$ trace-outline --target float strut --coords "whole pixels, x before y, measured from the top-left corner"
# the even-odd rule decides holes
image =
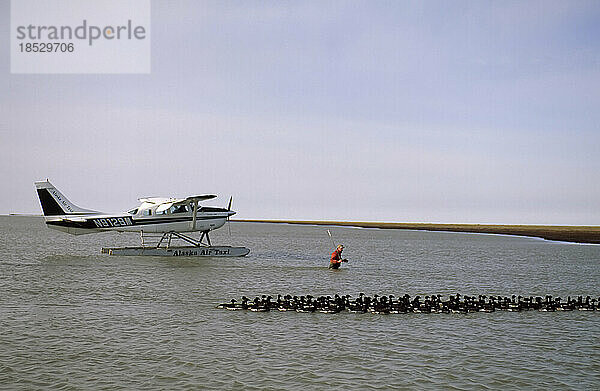
[[[201,243],[205,236],[207,241],[207,242],[209,246],[211,246],[211,242],[209,236],[209,231],[202,231],[202,234],[200,238],[200,241]]]

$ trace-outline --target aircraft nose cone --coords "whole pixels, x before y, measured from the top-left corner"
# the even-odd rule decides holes
[[[228,216],[232,216],[232,215],[236,214],[236,212],[231,210],[230,210],[226,213],[228,213]]]

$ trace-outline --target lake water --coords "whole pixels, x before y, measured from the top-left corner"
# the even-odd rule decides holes
[[[351,260],[336,272],[327,268],[332,246],[325,227],[245,223],[231,223],[231,237],[226,227],[211,234],[212,243],[242,245],[253,250],[246,258],[182,258],[116,257],[99,254],[102,246],[137,245],[138,235],[113,233],[73,236],[47,229],[40,217],[0,217],[0,388],[13,389],[257,389],[518,389],[600,389],[600,312],[505,312],[461,314],[408,314],[386,315],[341,313],[335,314],[282,312],[260,313],[214,309],[218,303],[243,296],[272,295],[394,294],[427,295],[435,294],[504,295],[600,296],[600,246],[559,243],[529,238],[488,235],[331,227],[333,237],[347,246],[343,254]]]

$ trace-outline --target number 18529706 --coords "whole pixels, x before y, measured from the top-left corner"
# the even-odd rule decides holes
[[[54,53],[58,52],[67,53],[73,52],[75,48],[73,43],[66,43],[19,43],[19,48],[21,52],[32,53]]]

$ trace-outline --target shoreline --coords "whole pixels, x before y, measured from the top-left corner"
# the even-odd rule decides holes
[[[540,238],[546,240],[586,244],[600,244],[600,226],[517,225],[473,224],[424,223],[373,222],[337,221],[302,220],[259,219],[234,219],[230,221],[237,222],[271,223],[280,224],[313,225],[330,226],[339,226],[365,228],[415,230],[441,232],[451,232],[507,235]],[[20,214],[12,213],[4,216],[23,217],[44,217],[36,214]]]
[[[453,224],[374,222],[328,221],[296,220],[269,220],[247,219],[237,219],[231,221],[238,222],[275,223],[284,224],[341,226],[367,228],[414,230],[449,232],[478,233],[487,234],[498,234],[516,236],[535,237],[547,240],[591,244],[600,244],[600,226],[561,226],[539,225],[504,225],[482,224]]]

